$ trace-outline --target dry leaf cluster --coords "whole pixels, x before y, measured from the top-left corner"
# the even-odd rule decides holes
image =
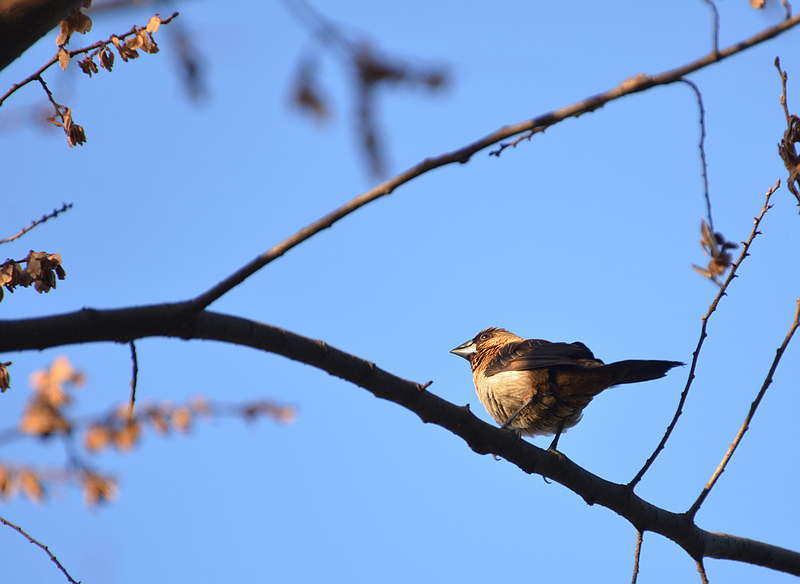
[[[720,232],[713,233],[703,218],[701,225],[701,246],[705,254],[711,257],[707,269],[693,264],[693,267],[697,272],[715,282],[716,284],[721,285],[718,276],[722,275],[732,265],[732,257],[728,250],[739,248],[737,244],[726,240]]]
[[[56,41],[57,46],[62,47],[69,43],[70,37],[72,33],[76,32],[84,34],[92,30],[92,23],[91,18],[82,12],[82,8],[88,8],[91,4],[91,0],[84,0],[85,1],[79,6],[65,19],[59,25],[60,31]]]
[[[91,77],[102,68],[110,72],[114,64],[115,56],[109,45],[113,46],[124,61],[137,58],[140,50],[150,54],[158,53],[159,49],[152,36],[164,21],[157,15],[151,17],[145,28],[134,26],[130,32],[120,36],[112,35],[108,41],[100,41],[88,47],[69,52],[64,46],[74,32],[85,33],[91,30],[92,23],[89,17],[81,13],[79,8],[60,24],[60,32],[57,39],[58,50],[57,60],[61,68],[65,71],[72,57],[82,53],[86,55],[79,63],[80,69]],[[46,119],[51,123],[64,129],[70,147],[86,143],[85,129],[74,122],[71,109],[64,105],[57,103],[40,74],[37,78],[45,90],[55,110],[55,115]],[[83,4],[88,5],[90,1]]]
[[[65,279],[65,271],[61,263],[60,253],[50,254],[43,252],[35,252],[31,250],[26,258],[19,261],[8,259],[0,267],[0,302],[4,297],[3,287],[13,294],[16,286],[28,287],[32,285],[38,293],[46,293],[56,288],[56,281]],[[22,263],[26,264],[23,269]]]
[[[111,477],[88,469],[76,468],[67,470],[59,469],[36,469],[29,467],[19,467],[6,463],[0,463],[0,499],[11,500],[19,492],[34,503],[41,503],[45,500],[47,492],[44,483],[76,483],[81,487],[86,505],[93,506],[102,502],[112,502],[117,499],[118,491],[116,481]]]
[[[267,401],[259,401],[239,406],[213,405],[204,396],[196,396],[187,404],[175,405],[167,402],[142,406],[136,415],[132,415],[128,402],[122,405],[104,419],[91,423],[84,432],[83,439],[84,447],[91,452],[97,452],[109,448],[115,448],[119,451],[130,451],[137,443],[144,428],[148,427],[162,435],[167,435],[172,431],[188,433],[197,417],[202,416],[208,417],[226,415],[235,415],[249,421],[261,416],[268,417],[280,422],[289,423],[294,420],[295,412],[291,407],[279,406]]]
[[[99,70],[94,58],[98,59],[100,67],[110,72],[114,63],[114,53],[109,49],[109,44],[114,46],[122,59],[126,62],[139,57],[139,49],[149,54],[158,53],[159,49],[152,35],[156,32],[162,23],[161,18],[157,15],[151,17],[145,28],[134,26],[132,32],[121,37],[112,34],[109,41],[96,43],[94,50],[86,51],[82,49],[76,52],[86,52],[86,56],[78,63],[83,72],[91,76]],[[62,46],[59,50],[59,63],[63,70],[68,66],[71,55]]]
[[[20,433],[40,438],[58,436],[70,442],[76,436],[82,436],[82,445],[88,453],[96,453],[112,448],[119,452],[128,452],[138,444],[144,430],[148,427],[163,436],[172,432],[188,433],[197,419],[226,416],[235,416],[248,422],[264,416],[283,423],[291,423],[296,415],[293,407],[280,406],[263,399],[243,404],[213,404],[202,396],[193,397],[187,404],[155,403],[132,409],[131,402],[126,402],[103,416],[95,416],[82,420],[69,417],[65,411],[67,406],[75,401],[72,390],[83,383],[85,376],[74,368],[66,357],[58,356],[49,367],[35,372],[30,376],[32,394],[17,425]],[[83,491],[85,501],[89,506],[105,501],[113,501],[117,493],[117,483],[108,476],[91,469],[89,465],[82,462],[77,450],[72,447],[69,465],[63,469],[35,470],[29,466],[17,466],[0,461],[0,498],[8,499],[20,491],[31,501],[40,502],[45,498],[44,482],[61,482],[78,483]],[[0,387],[8,385],[7,363],[0,363]]]
[[[788,118],[788,127],[784,134],[783,138],[778,145],[779,153],[789,173],[789,177],[787,181],[787,186],[790,191],[796,198],[800,206],[800,178],[800,156],[798,156],[795,144],[800,143],[800,118],[796,115],[790,115]]]
[[[53,102],[56,109],[56,115],[52,117],[48,117],[47,121],[59,127],[63,128],[68,139],[70,149],[76,145],[83,145],[86,141],[86,137],[84,129],[82,126],[74,123],[72,117],[71,109],[65,106]]]
[[[211,414],[206,400],[198,396],[187,405],[174,405],[167,403],[145,405],[135,416],[131,414],[129,404],[123,404],[105,419],[91,423],[84,432],[83,439],[84,447],[91,452],[97,452],[113,447],[120,451],[129,451],[138,443],[143,427],[148,426],[159,434],[166,435],[172,430],[185,433],[190,430],[195,416]]]
[[[443,68],[429,68],[414,66],[397,58],[393,58],[377,53],[367,42],[350,42],[334,24],[317,14],[314,18],[325,23],[325,40],[338,55],[343,55],[352,77],[352,82],[356,87],[359,137],[374,176],[383,176],[386,164],[379,131],[374,112],[374,104],[377,88],[388,85],[412,87],[424,87],[430,90],[439,90],[447,85],[447,74]],[[316,62],[307,56],[301,61],[297,72],[291,99],[294,104],[320,122],[330,116],[331,108],[325,92],[321,87],[316,74]]]
[[[779,154],[789,174],[787,182],[787,187],[797,200],[800,206],[800,170],[800,156],[798,156],[795,144],[800,143],[800,118],[796,115],[789,113],[787,94],[788,73],[781,69],[779,56],[774,63],[780,75],[782,84],[782,92],[780,99],[786,118],[787,128],[781,141],[778,145]]]
[[[64,412],[64,408],[73,401],[69,389],[83,384],[84,380],[83,374],[75,370],[66,357],[60,356],[55,359],[49,368],[36,371],[29,377],[33,393],[25,408],[23,415],[18,424],[19,428],[23,433],[43,437],[58,433],[67,433],[72,429],[73,425]]]

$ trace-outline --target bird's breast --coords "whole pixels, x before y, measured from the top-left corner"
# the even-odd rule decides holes
[[[496,421],[501,424],[533,395],[537,392],[542,382],[546,382],[546,373],[539,371],[507,371],[486,377],[482,373],[474,375],[474,380],[477,394],[481,402]],[[544,380],[539,378],[544,375]]]

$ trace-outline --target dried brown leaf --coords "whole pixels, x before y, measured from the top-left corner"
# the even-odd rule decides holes
[[[90,17],[82,13],[79,8],[74,11],[64,20],[60,24],[60,32],[57,39],[57,45],[61,47],[69,42],[70,35],[74,32],[84,34],[92,29],[92,22]]]
[[[693,267],[697,272],[718,284],[720,283],[717,277],[723,274],[732,265],[733,259],[728,250],[736,249],[739,245],[726,240],[724,236],[719,232],[713,233],[704,219],[701,222],[701,246],[705,254],[711,257],[707,269],[693,264]]]
[[[0,465],[0,498],[9,499],[13,495],[14,489],[14,484],[12,478],[12,471],[3,465]]]
[[[75,31],[79,33],[84,34],[91,31],[92,27],[92,20],[88,15],[78,12],[75,17],[76,21],[76,26]]]
[[[190,429],[192,418],[192,414],[188,407],[180,406],[173,411],[171,415],[171,423],[174,428],[179,431],[186,432]]]
[[[153,407],[146,412],[147,419],[155,431],[162,435],[168,433],[170,429],[169,424],[163,412],[159,408]]]
[[[62,47],[69,42],[69,39],[71,32],[68,22],[65,20],[60,22],[60,31],[57,37],[56,43],[58,47]]]
[[[199,395],[191,398],[189,406],[193,411],[199,414],[205,414],[207,415],[211,413],[211,410],[206,396]]]
[[[287,423],[293,423],[296,418],[296,412],[295,408],[291,407],[283,407],[279,409],[277,419],[282,422]]]
[[[7,286],[11,287],[15,286],[14,279],[15,265],[20,266],[14,260],[9,260],[0,267],[0,286]]]
[[[68,382],[76,385],[80,385],[85,381],[84,376],[81,372],[75,370],[67,357],[63,355],[55,358],[49,369],[49,373],[52,382],[60,384]]]
[[[150,34],[143,30],[138,33],[142,40],[142,44],[141,49],[142,50],[149,54],[154,54],[159,52],[159,49],[156,43]]]
[[[83,491],[84,499],[88,506],[92,506],[104,502],[112,502],[116,499],[118,491],[115,482],[111,479],[92,472],[87,471],[83,477]]]
[[[90,56],[88,56],[79,62],[79,66],[83,72],[92,77],[93,73],[97,73],[98,69],[97,65]]]
[[[161,25],[162,21],[157,13],[149,20],[145,30],[149,33],[155,33]]]
[[[121,58],[126,62],[131,59],[135,59],[139,57],[139,53],[135,50],[124,45],[117,48]]]
[[[68,132],[68,143],[70,147],[77,145],[83,145],[86,141],[86,137],[84,129],[82,126],[76,124],[72,124]]]
[[[10,375],[7,368],[13,362],[6,362],[4,363],[0,363],[0,393],[4,393],[8,389],[10,388]],[[2,292],[2,288],[0,288],[0,295]]]
[[[317,121],[322,121],[329,117],[330,113],[326,104],[328,100],[324,97],[316,75],[316,68],[315,63],[305,63],[301,66],[296,86],[291,100],[302,109],[311,114],[315,117]]]
[[[134,419],[125,424],[123,428],[116,432],[115,437],[115,443],[118,449],[125,451],[130,451],[138,440],[140,430],[138,424]]]
[[[27,469],[22,469],[17,474],[16,478],[22,491],[28,499],[35,503],[40,503],[44,497],[44,491],[39,478],[34,471]]]
[[[19,430],[27,434],[44,437],[56,433],[68,433],[71,429],[71,423],[61,413],[59,409],[44,401],[40,400],[35,400],[28,403],[22,417],[18,423]]]
[[[58,59],[60,67],[64,70],[66,69],[68,65],[70,60],[70,56],[68,51],[61,47],[58,52]]]
[[[132,50],[138,49],[142,46],[143,40],[141,34],[137,34],[128,38],[125,42],[125,47],[129,49],[134,49]]]
[[[115,57],[113,52],[109,50],[105,46],[98,52],[98,57],[100,62],[100,66],[111,72],[114,62]]]

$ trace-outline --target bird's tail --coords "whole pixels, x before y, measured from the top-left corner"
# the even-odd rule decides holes
[[[626,360],[605,365],[598,368],[604,372],[609,373],[614,380],[612,385],[642,382],[657,379],[665,376],[668,371],[674,367],[684,365],[684,363],[671,361],[655,360]]]

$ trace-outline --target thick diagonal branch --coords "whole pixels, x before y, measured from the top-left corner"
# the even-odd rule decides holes
[[[371,363],[318,341],[271,326],[232,316],[204,311],[190,316],[185,303],[139,307],[117,310],[87,310],[44,318],[7,321],[0,321],[0,351],[33,350],[75,343],[108,341],[128,343],[136,339],[158,336],[213,340],[246,346],[280,355],[318,368],[368,390],[377,397],[394,402],[416,413],[424,422],[438,425],[461,437],[477,453],[501,456],[527,473],[536,473],[556,481],[578,494],[589,504],[599,504],[612,510],[632,523],[637,530],[658,533],[676,542],[695,560],[706,557],[743,561],[800,576],[800,554],[764,543],[724,534],[707,532],[696,526],[688,515],[670,512],[646,502],[626,486],[609,482],[583,469],[562,455],[542,450],[475,417],[467,407],[459,407],[427,391],[423,385],[394,376]]]

